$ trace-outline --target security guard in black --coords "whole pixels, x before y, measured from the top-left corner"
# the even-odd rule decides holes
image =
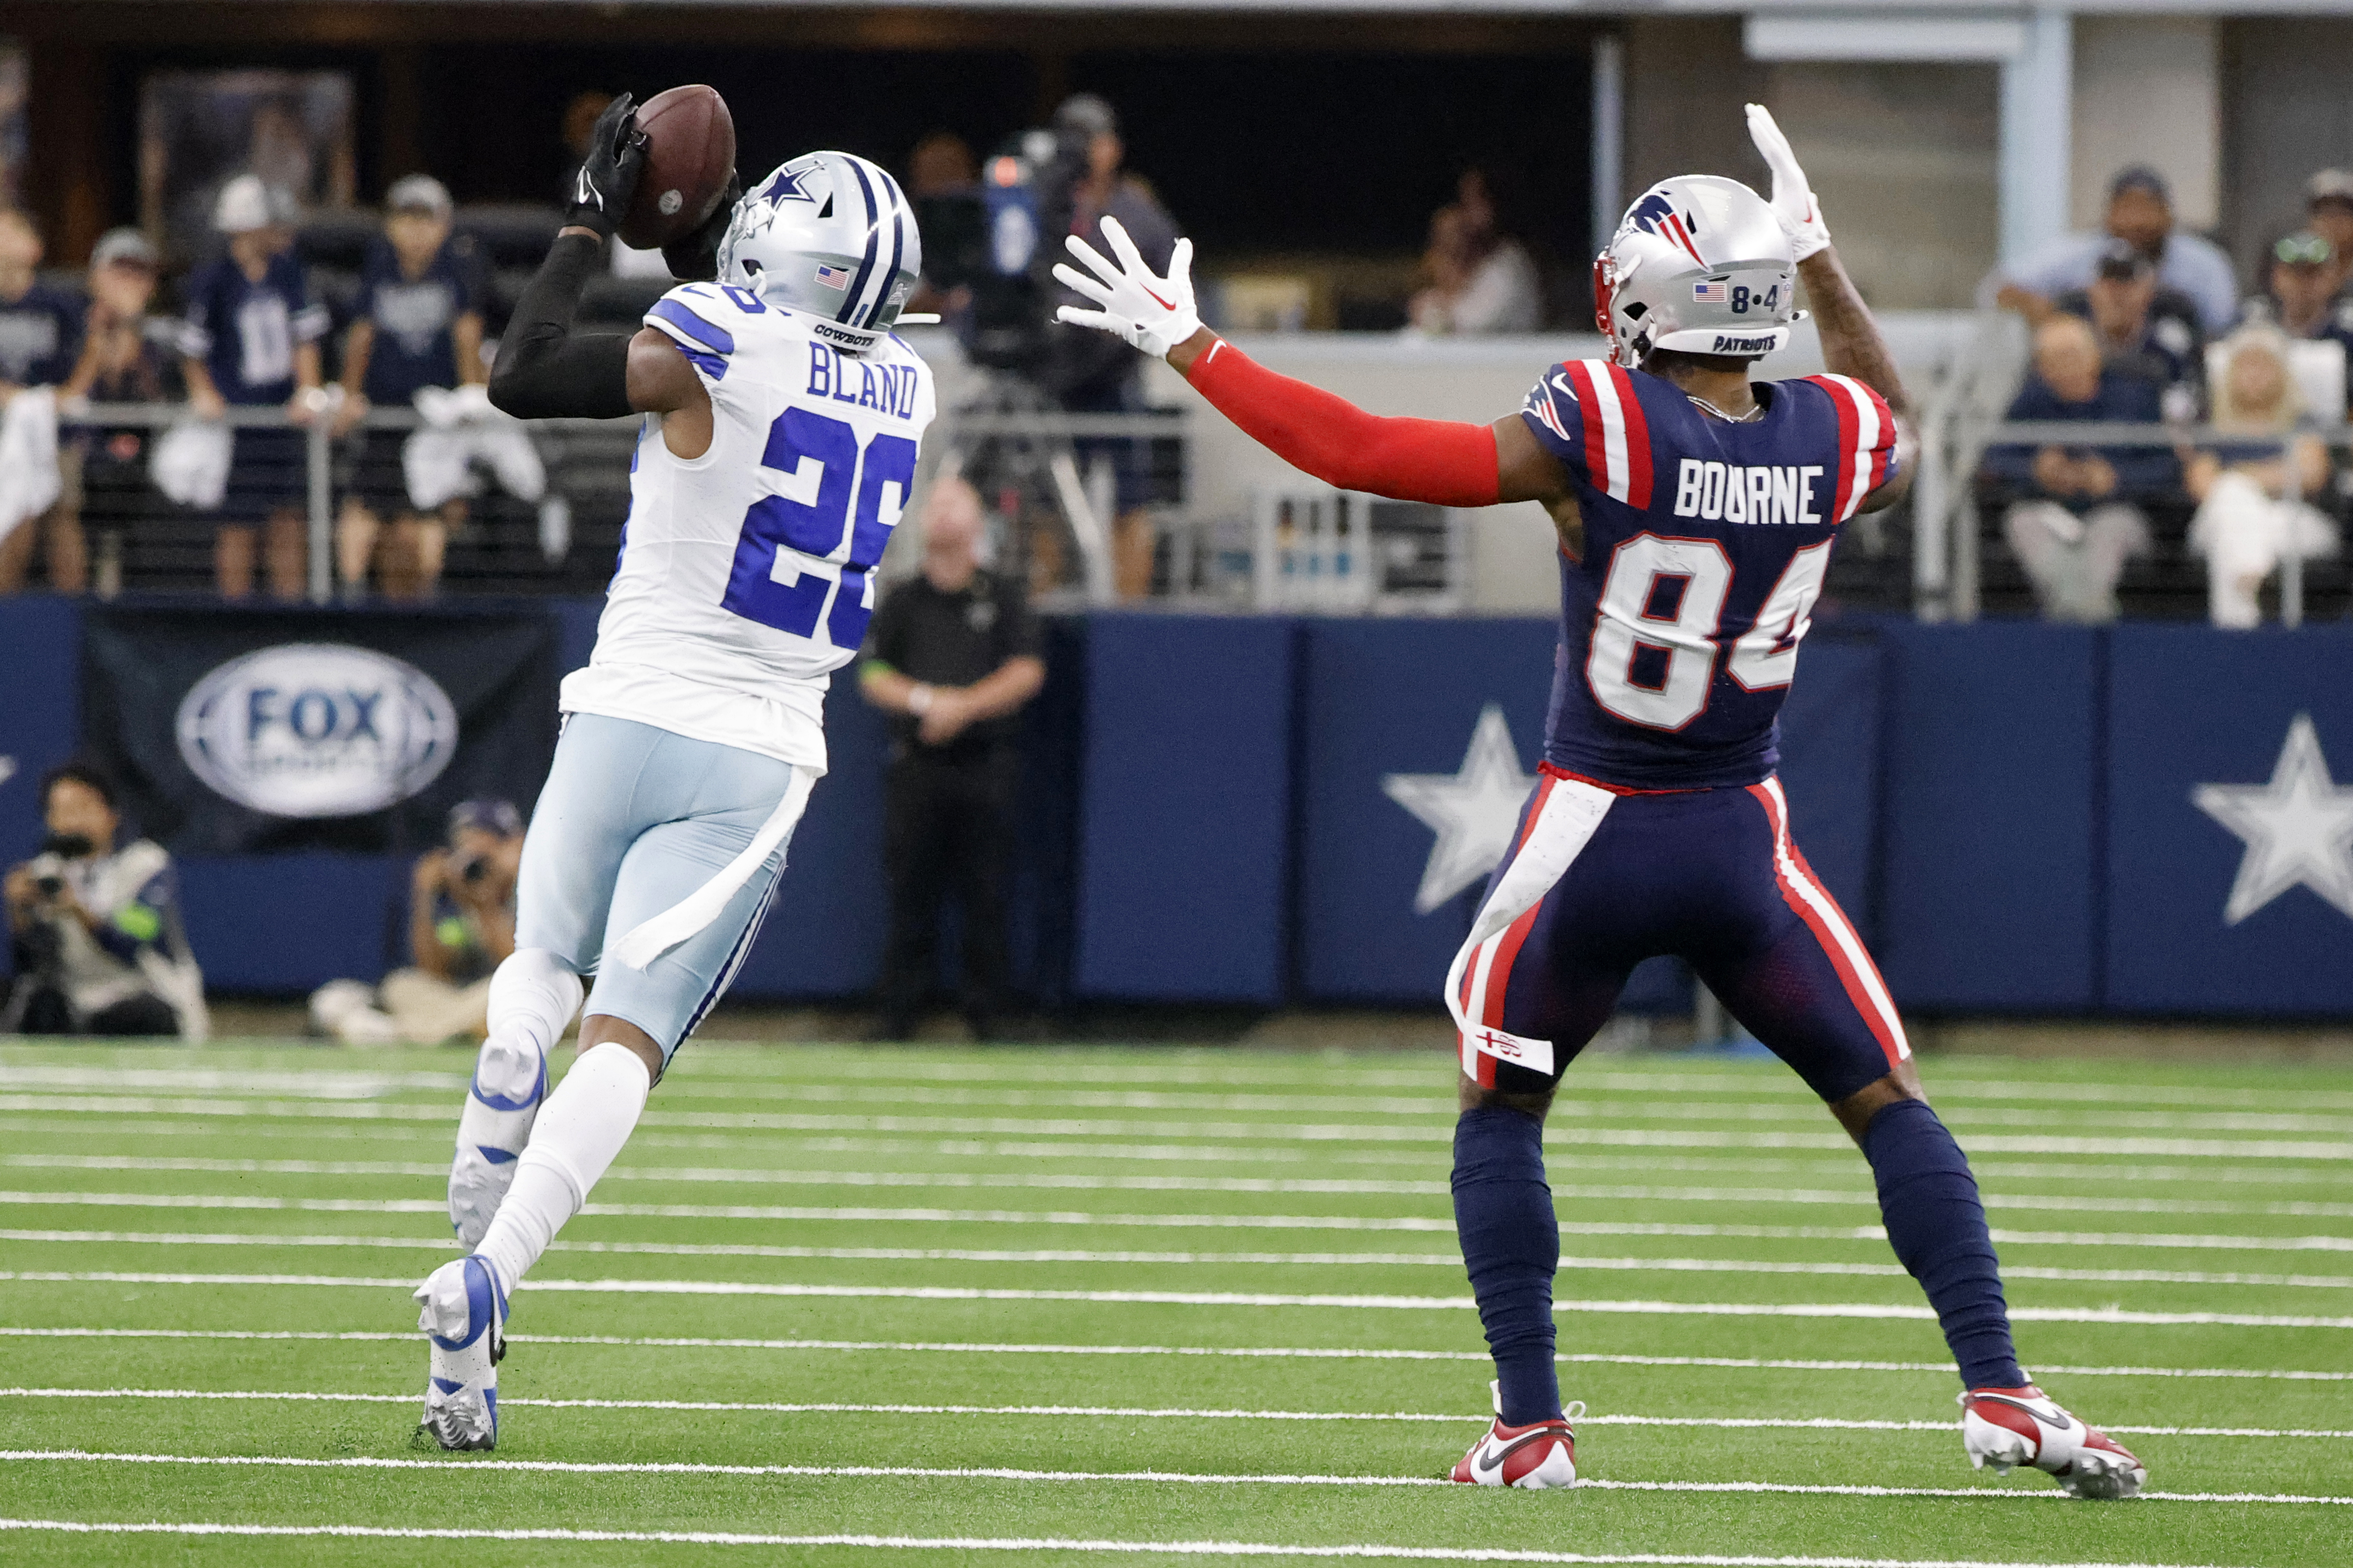
[[[887,593],[871,624],[860,676],[865,696],[893,718],[894,738],[885,797],[885,855],[892,905],[877,1037],[900,1040],[911,1037],[935,978],[938,927],[942,900],[953,897],[961,910],[962,1009],[976,1038],[992,1037],[1005,1007],[1008,970],[1004,909],[1013,796],[1019,776],[1018,712],[1043,683],[1038,631],[1018,583],[979,568],[976,552],[983,520],[977,494],[959,479],[936,484],[923,509],[923,569]]]

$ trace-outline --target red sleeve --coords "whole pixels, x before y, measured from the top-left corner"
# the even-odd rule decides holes
[[[1500,464],[1493,432],[1483,425],[1372,416],[1332,394],[1261,367],[1220,339],[1187,373],[1190,384],[1241,430],[1301,470],[1338,488],[1401,500],[1459,507],[1495,505],[1500,491]]]

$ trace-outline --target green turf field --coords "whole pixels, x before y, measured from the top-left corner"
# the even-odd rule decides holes
[[[1453,1241],[1446,1192],[1452,1069],[1443,1058],[1143,1050],[690,1047],[655,1096],[635,1142],[516,1300],[496,1454],[449,1458],[412,1444],[424,1361],[407,1291],[450,1247],[442,1191],[469,1054],[252,1047],[64,1049],[0,1044],[0,1561],[208,1564],[860,1563],[1259,1555],[1714,1564],[2116,1563],[2344,1568],[2353,1554],[2353,1079],[2315,1070],[1944,1059],[1927,1077],[1986,1185],[2026,1363],[2055,1395],[2128,1443],[2150,1465],[2150,1495],[2119,1505],[2065,1500],[2045,1475],[1979,1476],[1963,1459],[1943,1342],[1879,1235],[1866,1166],[1795,1079],[1771,1062],[1597,1058],[1572,1070],[1547,1137],[1566,1260],[1558,1287],[1564,1394],[1585,1402],[1577,1493],[1505,1493],[1437,1483],[1483,1426],[1488,1370]],[[138,1525],[142,1532],[70,1533],[62,1523]]]

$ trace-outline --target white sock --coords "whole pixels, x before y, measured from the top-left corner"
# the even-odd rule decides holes
[[[585,1052],[547,1100],[529,1143],[516,1164],[513,1182],[475,1252],[491,1264],[503,1289],[511,1293],[548,1247],[563,1225],[576,1214],[628,1140],[646,1103],[652,1081],[643,1060],[628,1047],[608,1041]]]
[[[545,1095],[545,1058],[581,1004],[584,988],[580,978],[545,949],[520,949],[501,963],[492,977],[488,1012],[489,1029],[461,1113],[449,1187],[449,1210],[453,1226],[466,1245],[476,1244],[487,1229],[513,1174],[514,1163],[526,1145]]]

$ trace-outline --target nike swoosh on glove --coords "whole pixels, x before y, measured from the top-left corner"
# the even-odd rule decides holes
[[[633,97],[626,91],[614,100],[600,115],[592,132],[586,156],[575,175],[573,202],[566,215],[566,225],[587,227],[608,239],[628,208],[649,148],[649,139],[635,126]]]
[[[1075,234],[1067,238],[1068,250],[1089,269],[1088,273],[1060,262],[1052,270],[1060,282],[1102,307],[1093,310],[1066,304],[1056,312],[1061,322],[1113,332],[1145,353],[1159,358],[1194,335],[1201,327],[1189,273],[1192,246],[1188,238],[1176,241],[1166,278],[1155,275],[1117,218],[1106,216],[1101,219],[1101,230],[1118,258],[1114,264]]]
[[[1832,244],[1818,203],[1787,139],[1766,106],[1751,103],[1746,106],[1747,128],[1772,176],[1771,205],[1793,244],[1795,260],[1802,262]]]

